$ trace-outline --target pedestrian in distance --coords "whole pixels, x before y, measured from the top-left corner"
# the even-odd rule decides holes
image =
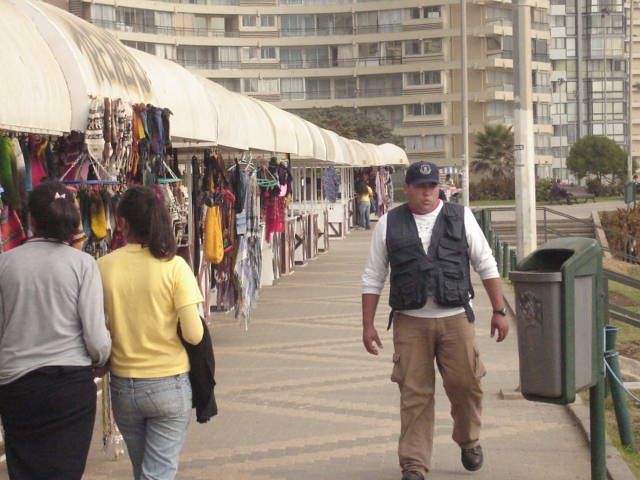
[[[470,276],[470,264],[479,275],[492,304],[491,333],[500,342],[506,338],[509,329],[502,293],[502,286],[493,254],[471,211],[463,206],[439,200],[439,174],[437,165],[427,162],[416,162],[407,169],[404,188],[407,203],[393,209],[379,220],[372,236],[369,258],[363,276],[362,312],[363,316],[363,344],[368,353],[376,355],[383,346],[374,324],[375,313],[390,265],[390,305],[389,328],[393,323],[394,363],[391,378],[399,386],[401,403],[401,429],[398,452],[403,480],[422,480],[429,470],[433,443],[434,417],[435,360],[450,402],[453,421],[453,440],[461,447],[461,462],[470,472],[480,469],[483,463],[483,453],[480,444],[482,393],[480,382],[485,373],[475,342],[474,314],[470,301],[474,294]]]
[[[34,235],[22,245],[0,255],[0,414],[3,424],[8,475],[11,480],[80,480],[84,472],[95,420],[97,392],[93,376],[110,358],[111,340],[105,324],[102,284],[95,260],[89,255],[71,246],[80,221],[80,214],[71,192],[58,182],[42,182],[31,192],[28,202],[29,223]]]
[[[370,217],[372,202],[374,199],[374,193],[369,185],[364,185],[363,189],[358,198],[358,202],[359,222],[360,226],[365,229],[370,229]]]
[[[170,215],[164,203],[152,188],[137,186],[126,190],[117,208],[117,214],[127,245],[99,259],[98,263],[103,280],[107,325],[113,337],[112,357],[110,361],[112,405],[115,420],[123,436],[133,468],[134,480],[173,480],[177,473],[180,453],[184,443],[192,409],[192,390],[189,378],[190,365],[188,356],[177,332],[178,322],[185,342],[197,345],[203,337],[203,327],[197,307],[203,299],[192,271],[184,259],[175,255],[176,245]]]

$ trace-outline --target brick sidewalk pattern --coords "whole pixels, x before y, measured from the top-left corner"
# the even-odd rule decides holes
[[[249,480],[400,480],[396,451],[399,431],[399,396],[396,385],[390,382],[392,349],[391,332],[385,332],[388,310],[386,293],[381,300],[376,322],[385,347],[379,357],[368,356],[361,343],[360,279],[368,251],[370,232],[356,231],[344,240],[331,242],[331,251],[279,281],[276,287],[264,288],[248,332],[238,327],[231,316],[216,314],[212,322],[217,364],[217,392],[220,414],[205,425],[191,423],[177,478],[183,480],[208,479]],[[589,478],[589,446],[564,407],[528,402],[515,395],[505,400],[499,394],[500,390],[514,391],[518,383],[518,362],[514,329],[507,341],[497,344],[489,338],[490,305],[477,276],[475,282],[478,343],[488,374],[483,381],[485,400],[481,441],[485,452],[485,466],[472,476],[477,480],[564,480]],[[433,465],[428,479],[458,479],[470,475],[460,464],[458,447],[452,442],[448,400],[438,379],[436,398],[436,422]],[[97,423],[85,478],[90,480],[131,478],[130,465],[126,456],[112,462],[101,450],[101,426]],[[0,466],[0,479],[7,479],[4,466]]]

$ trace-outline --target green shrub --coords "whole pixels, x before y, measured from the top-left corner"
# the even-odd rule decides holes
[[[586,180],[587,191],[594,194],[598,197],[605,196],[613,196],[622,195],[624,187],[622,184],[609,184],[603,183],[600,178],[594,177]]]
[[[513,177],[506,178],[494,177],[489,178],[485,178],[478,182],[470,184],[469,189],[470,198],[472,201],[491,200],[515,200],[515,183]]]
[[[623,252],[629,255],[634,256],[640,260],[640,204],[634,208],[623,208],[610,212],[600,212],[602,225],[607,231],[607,238],[610,248],[619,252]],[[635,237],[635,240],[630,240],[628,236]]]
[[[554,179],[547,179],[536,182],[536,202],[545,202],[551,200],[551,188],[554,183]]]

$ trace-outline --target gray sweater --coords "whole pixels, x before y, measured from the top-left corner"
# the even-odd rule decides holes
[[[95,261],[91,256],[64,244],[42,239],[33,239],[23,245],[0,255],[0,385],[10,383],[31,371],[46,366],[77,366],[104,365],[110,356],[111,342],[105,323],[101,278]]]

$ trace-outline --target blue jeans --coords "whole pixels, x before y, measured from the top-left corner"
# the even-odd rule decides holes
[[[370,214],[371,202],[367,201],[359,201],[359,208],[360,226],[369,230],[370,226]]]
[[[174,480],[178,469],[179,456],[185,440],[192,409],[192,392],[188,372],[174,376],[157,378],[125,378],[111,375],[112,404],[115,420],[124,438],[132,465],[135,480]]]

